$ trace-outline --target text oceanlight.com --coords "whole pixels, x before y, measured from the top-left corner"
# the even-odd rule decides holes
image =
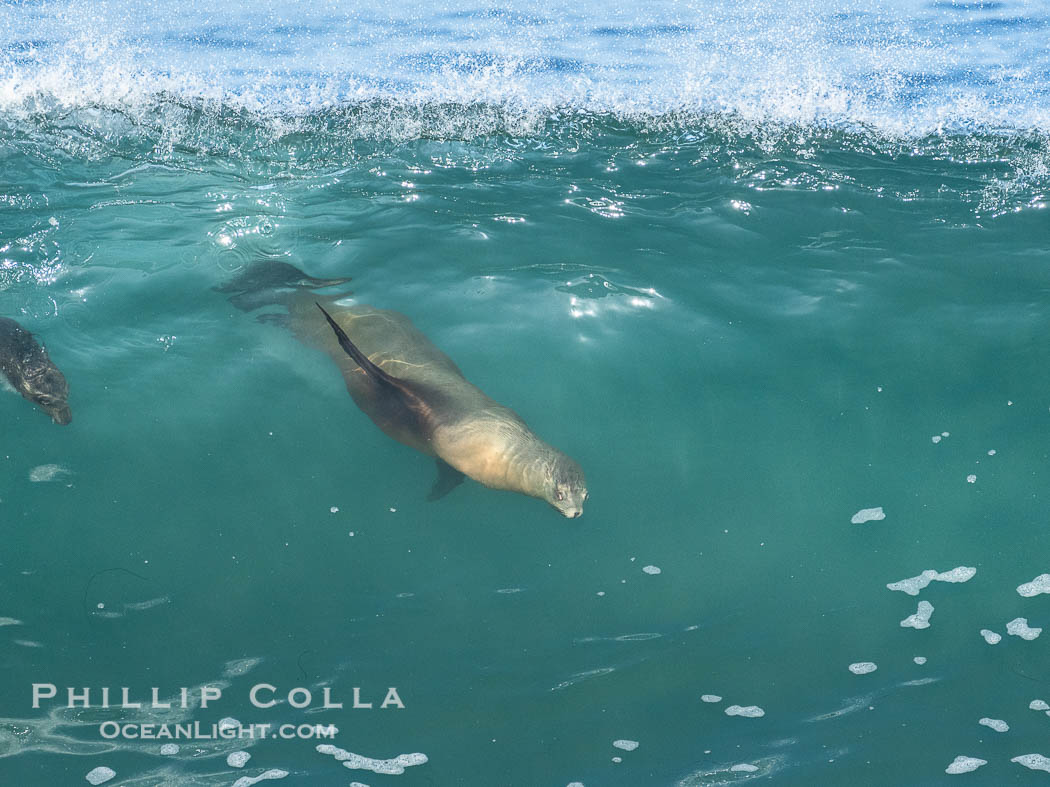
[[[98,726],[102,738],[107,739],[120,738],[134,740],[165,740],[186,739],[190,740],[233,739],[265,739],[270,738],[293,739],[330,739],[337,735],[338,729],[332,724],[276,724],[264,723],[242,724],[231,721],[208,725],[199,722],[150,724],[122,723],[111,721],[103,722]]]

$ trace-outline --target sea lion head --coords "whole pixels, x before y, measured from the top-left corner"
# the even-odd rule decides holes
[[[65,426],[71,422],[72,416],[67,400],[69,392],[68,383],[60,370],[47,360],[46,363],[38,367],[33,374],[26,374],[21,383],[21,393],[23,397],[33,402],[50,415],[55,423]]]
[[[581,467],[573,460],[567,456],[559,453],[552,464],[550,476],[545,492],[545,500],[566,518],[576,518],[582,515],[584,502],[588,496],[585,478]]]

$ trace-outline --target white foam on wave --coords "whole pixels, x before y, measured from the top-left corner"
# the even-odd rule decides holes
[[[633,751],[639,747],[639,743],[640,742],[626,739],[620,739],[613,742],[612,745],[617,748],[626,751]]]
[[[1044,700],[1038,699],[1032,701],[1029,705],[1030,710],[1042,711],[1046,711],[1050,710],[1050,704],[1047,704]]]
[[[1017,636],[1025,640],[1035,640],[1041,633],[1043,628],[1034,628],[1029,626],[1027,619],[1019,617],[1007,623],[1007,634]]]
[[[1036,577],[1030,582],[1024,583],[1016,588],[1018,594],[1024,597],[1033,597],[1041,594],[1050,593],[1050,574],[1045,573]]]
[[[237,751],[235,752],[231,752],[227,757],[227,763],[230,767],[243,768],[251,757],[250,753],[243,751]]]
[[[288,776],[290,772],[280,769],[270,769],[255,777],[244,776],[236,780],[231,787],[250,787],[262,781],[282,779]]]
[[[227,661],[223,670],[223,675],[228,678],[241,676],[246,674],[252,670],[262,662],[262,658],[253,657],[251,658],[244,658]]]
[[[1040,770],[1050,772],[1050,759],[1038,753],[1032,753],[1011,758],[1011,762],[1016,762],[1032,770]]]
[[[91,785],[99,785],[109,781],[117,775],[114,770],[105,766],[98,766],[86,774],[85,778]]]
[[[758,706],[747,706],[731,705],[725,709],[725,714],[731,716],[738,716],[748,718],[758,718],[765,715],[765,710]]]
[[[862,509],[855,513],[851,518],[851,524],[862,524],[871,521],[880,521],[885,519],[885,514],[882,507],[870,508]]]
[[[911,627],[917,629],[925,629],[930,627],[930,619],[934,611],[934,606],[929,602],[924,600],[918,602],[917,611],[900,622],[900,627]]]
[[[170,596],[164,596],[137,602],[129,602],[124,604],[125,609],[132,611],[145,611],[171,602]]]
[[[980,767],[987,764],[987,760],[965,756],[957,756],[953,762],[946,768],[945,772],[953,775],[971,772],[976,770]]]
[[[58,464],[46,464],[32,468],[29,473],[29,481],[36,483],[40,483],[63,479],[71,474],[70,469]]]
[[[489,104],[498,122],[533,128],[560,108],[621,113],[719,112],[744,122],[876,129],[895,136],[937,134],[954,128],[1049,129],[1044,48],[1033,40],[1041,31],[1005,41],[1011,26],[931,37],[931,26],[952,32],[960,23],[974,25],[938,3],[919,6],[867,3],[862,13],[843,14],[834,4],[795,0],[757,0],[748,4],[591,5],[583,22],[571,8],[548,4],[523,25],[517,13],[495,14],[461,2],[440,5],[442,13],[419,4],[363,3],[344,14],[326,14],[324,4],[296,6],[294,12],[224,8],[224,23],[241,45],[209,46],[214,24],[203,11],[166,4],[72,0],[70,13],[43,15],[8,12],[0,48],[0,110],[81,107],[145,108],[129,117],[145,117],[158,96],[271,115],[279,124],[281,116],[329,110],[347,103],[398,100],[436,108],[451,104]],[[427,124],[409,117],[376,125],[375,134],[424,135]],[[1009,7],[983,9],[981,19],[1013,21]],[[266,38],[268,27],[284,29],[280,38]],[[1041,20],[1021,15],[1020,25]]]
[[[1006,721],[984,717],[979,720],[979,724],[990,728],[997,732],[1003,733],[1009,731],[1009,726]]]
[[[932,582],[937,581],[949,583],[965,583],[974,577],[977,571],[976,567],[960,566],[942,573],[929,568],[917,576],[887,584],[887,588],[894,591],[901,591],[909,595],[915,596]]]
[[[853,674],[860,675],[868,674],[877,670],[877,665],[872,662],[859,662],[850,664],[848,668]]]
[[[427,755],[420,753],[402,754],[390,759],[376,759],[356,754],[329,744],[320,744],[315,748],[319,753],[331,755],[338,761],[342,762],[346,768],[368,770],[377,774],[398,775],[403,774],[406,768],[425,764],[428,760]]]
[[[980,634],[989,645],[993,645],[997,644],[1001,641],[1002,637],[1001,635],[988,629],[981,629]]]

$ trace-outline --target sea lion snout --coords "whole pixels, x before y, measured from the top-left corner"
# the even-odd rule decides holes
[[[54,422],[59,425],[67,425],[71,423],[72,419],[71,409],[68,404],[63,404],[50,408],[44,408],[51,416]]]
[[[584,503],[588,496],[586,485],[582,470],[574,461],[563,455],[559,457],[558,466],[547,494],[547,502],[566,518],[574,519],[582,516]]]

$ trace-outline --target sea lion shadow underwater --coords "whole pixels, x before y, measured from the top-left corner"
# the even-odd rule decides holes
[[[580,517],[588,494],[583,471],[574,460],[536,436],[516,412],[494,401],[466,379],[458,367],[402,314],[362,304],[344,305],[337,302],[346,295],[319,295],[314,291],[347,283],[349,279],[316,279],[285,262],[259,261],[216,290],[230,294],[230,302],[245,312],[273,305],[283,306],[287,313],[265,313],[257,319],[287,327],[301,343],[325,351],[340,369],[352,399],[385,434],[437,460],[438,477],[428,499],[438,500],[469,477],[490,488],[508,490],[545,500],[566,518]]]
[[[69,387],[64,375],[50,359],[46,350],[29,331],[12,319],[0,317],[0,375],[13,390],[45,411],[57,424],[66,425],[72,421],[72,413],[68,403]]]

